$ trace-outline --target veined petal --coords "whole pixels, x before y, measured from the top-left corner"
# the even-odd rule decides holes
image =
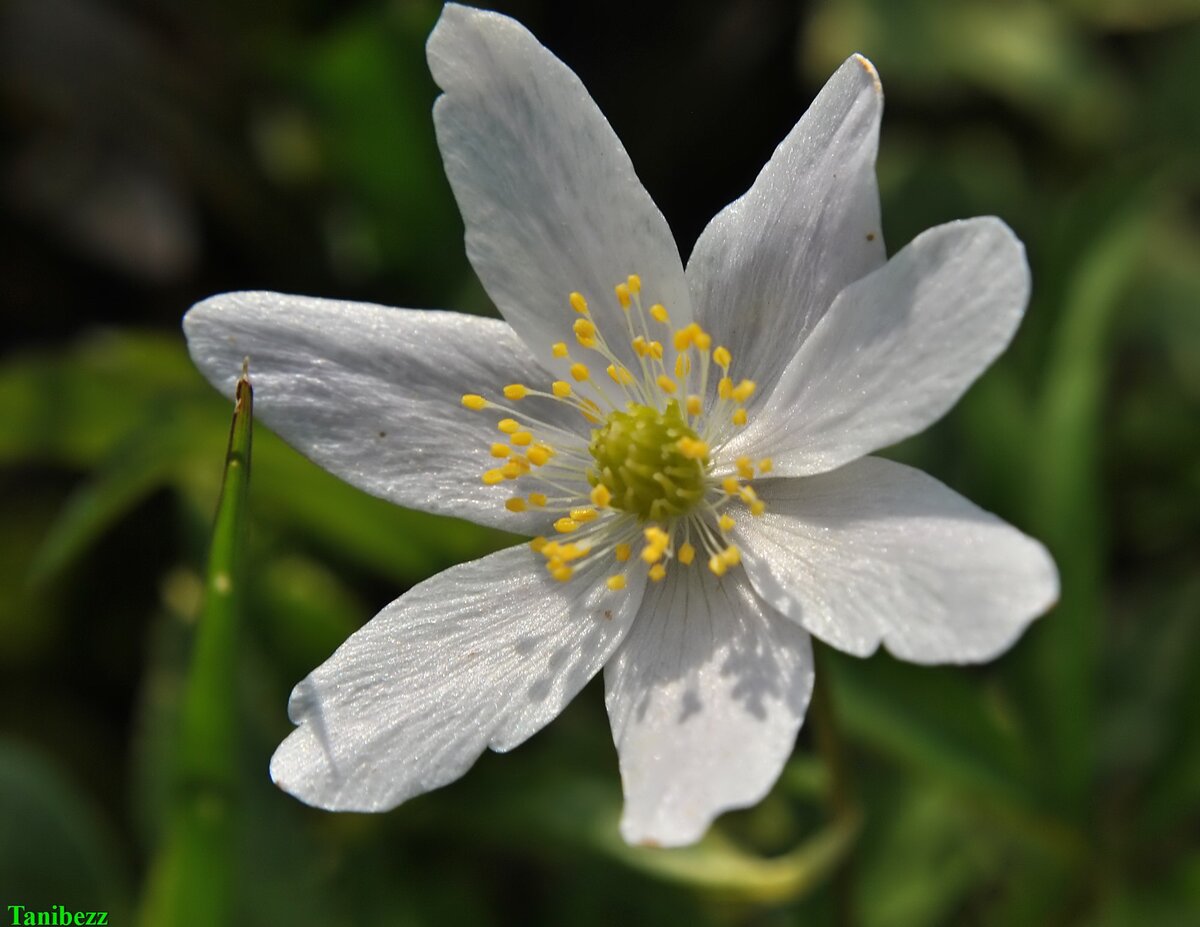
[[[605,671],[606,700],[618,753],[626,802],[620,830],[629,843],[668,846],[686,845],[699,839],[719,812],[756,804],[773,785],[791,753],[811,694],[814,676],[809,636],[762,601],[742,575],[729,574],[720,580],[698,567],[671,570],[662,582],[648,586],[637,621]]]
[[[1023,315],[1031,284],[1023,247],[1005,224],[992,216],[947,223],[922,233],[880,269],[845,289],[810,334],[749,427],[729,444],[726,454],[770,455],[776,475],[797,476],[827,471],[925,429],[943,415],[1009,343]]]
[[[515,747],[552,720],[598,670],[621,641],[640,605],[643,583],[630,574],[628,587],[616,596],[600,580],[606,565],[596,563],[565,584],[549,579],[533,551],[521,546],[452,568],[416,586],[373,618],[293,691],[288,714],[298,726],[279,747],[270,764],[275,784],[307,803],[331,810],[381,811],[461,776],[487,746],[502,752]]]
[[[195,305],[185,318],[184,327],[193,361],[216,387],[230,397],[244,357],[249,359],[257,415],[284,439],[326,469],[363,490],[407,507],[460,517],[517,532],[538,533],[549,517],[534,511],[514,514],[505,509],[502,487],[483,485],[480,474],[496,464],[488,455],[488,444],[504,437],[494,429],[503,412],[466,410],[460,403],[464,393],[482,393],[497,398],[503,386],[542,369],[506,323],[457,313],[409,310],[270,293],[250,292],[219,295]],[[554,422],[575,428],[562,406],[529,398],[521,402]]]
[[[883,97],[877,74],[866,59],[855,54],[837,70],[743,196],[718,213],[700,237],[688,262],[687,273],[697,321],[732,351],[738,373],[759,383],[759,397],[765,397],[804,339],[843,288],[885,263],[875,166]]]
[[[516,21],[495,13],[447,4],[427,46],[430,69],[444,93],[435,103],[434,118],[446,171],[465,221],[467,255],[496,306],[527,343],[549,362],[553,342],[573,343],[568,295],[577,291],[585,297],[602,332],[622,334],[626,328],[613,288],[631,274],[641,275],[644,305],[664,304],[676,326],[691,322],[691,310],[681,262],[667,223],[636,176],[623,146],[577,76]],[[627,366],[633,362],[632,350],[609,335],[612,345]],[[605,361],[592,372],[603,372]]]
[[[916,663],[965,663],[990,660],[1010,647],[1029,623],[1057,601],[1059,586],[1055,564],[1043,546],[920,471],[878,458],[864,458],[832,472],[810,477],[765,480],[755,485],[768,506],[763,517],[741,520],[738,525],[743,561],[756,590],[772,605],[829,644],[860,657],[872,653],[881,642],[897,657]]]

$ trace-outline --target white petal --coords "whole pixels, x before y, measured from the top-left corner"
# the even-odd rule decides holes
[[[877,458],[866,458],[832,472],[805,478],[770,479],[755,484],[768,509],[762,517],[740,519],[738,526],[744,564],[756,589],[767,601],[827,643],[854,655],[867,656],[882,642],[895,656],[917,663],[964,663],[990,660],[1009,648],[1032,620],[1047,610],[1057,600],[1059,584],[1055,564],[1043,546],[918,470]]]
[[[813,688],[813,667],[809,636],[760,600],[739,570],[718,580],[698,564],[690,568],[673,567],[662,582],[648,585],[635,626],[605,670],[606,700],[619,757],[625,800],[620,832],[629,843],[675,846],[696,842],[719,812],[756,804],[774,784],[791,752]]]
[[[985,217],[945,224],[922,233],[882,268],[843,291],[807,339],[748,428],[730,442],[726,454],[771,455],[778,475],[795,476],[826,471],[923,430],[943,415],[1009,343],[1023,315],[1029,293],[1029,271],[1022,245],[1001,220]]]
[[[281,744],[271,761],[271,775],[276,784],[307,803],[332,810],[382,811],[460,777],[486,747],[506,751],[523,742],[556,716],[608,658],[624,636],[641,600],[642,582],[630,576],[630,586],[618,595],[603,584],[604,563],[582,571],[568,584],[547,577],[540,558],[524,546],[452,568],[411,589],[352,636],[327,661],[294,689],[288,714],[299,727]]]
[[[717,215],[699,238],[687,265],[696,319],[733,352],[735,374],[758,382],[760,396],[765,396],[810,330],[844,287],[883,264],[885,257],[874,171],[883,93],[872,65],[856,54],[839,67],[744,195]]]
[[[568,295],[575,290],[585,295],[601,328],[626,363],[634,360],[623,336],[627,327],[612,289],[632,273],[642,275],[644,304],[664,303],[677,325],[690,322],[689,298],[680,259],[667,223],[637,178],[624,148],[576,75],[517,22],[499,14],[448,4],[428,42],[428,59],[435,80],[445,92],[435,105],[435,122],[446,171],[465,221],[467,253],[483,284],[505,318],[548,364],[553,341],[574,342]],[[586,363],[598,356],[577,350]]]
[[[540,532],[548,517],[533,511],[515,515],[503,507],[515,484],[484,486],[480,474],[499,463],[489,455],[489,444],[503,437],[494,427],[503,414],[494,410],[472,411],[460,405],[463,393],[481,393],[498,398],[502,386],[541,371],[521,341],[505,323],[458,313],[408,310],[269,293],[235,293],[216,296],[196,305],[185,317],[184,327],[194,362],[216,387],[230,397],[244,358],[248,358],[256,412],[266,424],[318,464],[361,489],[404,506],[455,516],[517,532]],[[522,405],[562,423],[566,408],[557,403],[524,399]]]

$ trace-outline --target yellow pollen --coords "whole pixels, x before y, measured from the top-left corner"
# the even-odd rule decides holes
[[[498,430],[502,432],[510,435],[520,430],[520,426],[518,422],[511,418],[504,418],[497,425]]]
[[[466,394],[462,396],[462,405],[469,409],[478,411],[486,408],[488,404],[485,398],[476,394]]]
[[[548,542],[546,538],[542,536],[536,536],[529,543],[530,548],[535,552],[541,553],[546,546]]]
[[[561,566],[551,571],[551,574],[554,579],[560,582],[567,582],[573,577],[573,568],[566,566]]]
[[[592,423],[598,423],[600,420],[600,413],[599,406],[593,401],[585,398],[580,404],[584,407],[581,411],[585,418]]]
[[[572,308],[578,313],[583,314],[588,311],[588,305],[586,300],[583,295],[577,292],[571,292],[569,295],[569,301]]]
[[[641,559],[648,564],[656,563],[663,556],[664,549],[657,546],[648,545],[640,552]]]
[[[501,482],[505,479],[505,473],[499,468],[485,471],[482,476],[482,482],[487,485],[495,485]]]
[[[647,353],[655,359],[661,360],[663,356],[663,345],[657,341],[650,341],[647,346]]]
[[[544,507],[547,503],[547,498],[544,493],[537,492],[529,493],[529,500],[530,504],[539,507]]]
[[[766,511],[766,503],[760,500],[755,500],[749,505],[751,515],[755,517],[759,517]]]
[[[678,329],[674,334],[673,341],[674,346],[677,351],[682,351],[687,350],[692,343],[693,339],[693,334],[689,328]]]
[[[744,378],[732,391],[732,395],[735,400],[740,403],[745,403],[755,391],[756,385],[753,381]]]
[[[512,460],[501,467],[499,471],[504,479],[510,480],[514,480],[522,475],[522,470],[519,464]]]
[[[490,450],[491,456],[498,458],[505,458],[509,456],[510,452],[510,448],[506,445],[502,443],[492,443]]]
[[[609,489],[601,483],[593,488],[590,494],[590,498],[594,505],[599,508],[604,508],[608,506],[612,499],[612,495]]]
[[[731,531],[735,526],[735,521],[729,514],[724,514],[719,517],[718,525],[723,532]]]
[[[510,438],[512,444],[519,446],[527,446],[531,444],[533,437],[530,432],[523,431],[519,431],[512,434]]]
[[[669,542],[669,535],[662,529],[656,526],[652,525],[644,529],[643,533],[645,540],[650,544],[665,549]]]
[[[649,569],[648,574],[650,580],[656,582],[660,581],[666,576],[666,569],[664,565],[660,563],[657,563]]]
[[[674,394],[677,390],[677,384],[671,378],[664,374],[658,376],[656,382],[661,389],[668,394]]]
[[[596,332],[596,328],[594,324],[590,319],[585,318],[581,318],[574,321],[573,330],[577,338],[581,343],[586,339],[594,339]]]
[[[744,408],[738,408],[733,413],[730,420],[736,425],[741,426],[745,425],[747,420],[747,415]]]
[[[699,330],[694,337],[694,342],[697,348],[701,351],[706,351],[710,348],[712,339],[710,335],[702,330]]]
[[[702,400],[700,396],[696,395],[688,395],[686,402],[686,408],[689,415],[694,416],[699,415],[702,410]]]
[[[675,366],[675,374],[677,378],[682,378],[689,373],[691,368],[690,359],[684,354],[677,355]]]
[[[515,401],[524,398],[528,393],[528,388],[521,384],[511,384],[504,387],[503,393],[506,398]]]
[[[519,467],[522,473],[527,473],[530,471],[531,467],[527,457],[521,454],[515,454],[509,459]]]
[[[709,558],[708,565],[711,572],[718,577],[722,576],[726,572],[727,566],[720,554],[714,554]]]
[[[627,286],[630,292],[634,294],[640,293],[642,285],[640,276],[636,274],[630,274],[627,279]]]
[[[631,301],[630,296],[630,286],[626,283],[621,283],[614,286],[614,291],[619,302],[622,308],[627,310],[630,306]]]
[[[529,461],[535,466],[543,466],[548,460],[551,455],[550,449],[544,445],[535,445],[528,450],[527,455]]]
[[[682,453],[684,457],[691,459],[702,459],[709,453],[709,448],[706,442],[698,439],[693,439],[685,436],[679,439],[676,445],[678,450]]]
[[[566,398],[570,396],[572,391],[571,385],[565,381],[560,381],[552,382],[552,389],[553,395],[559,398]]]
[[[740,489],[740,485],[738,479],[732,475],[725,478],[722,482],[722,488],[724,492],[730,495],[738,495]]]
[[[660,323],[669,324],[669,316],[665,307],[660,304],[655,304],[650,307],[649,312],[652,317]]]
[[[565,342],[557,342],[552,345],[552,352],[554,357],[559,358],[566,358],[569,352]]]
[[[590,374],[589,369],[583,363],[575,363],[570,368],[570,375],[578,382],[589,380]]]
[[[627,543],[622,543],[615,546],[615,556],[618,562],[625,562],[629,560],[632,552],[631,545]]]
[[[575,521],[580,523],[584,523],[592,521],[596,519],[597,513],[594,509],[587,507],[574,508],[570,512],[570,518]]]
[[[632,340],[631,345],[639,357],[644,357],[648,352],[648,348],[647,343],[644,337],[639,335]]]
[[[758,469],[760,473],[769,473],[773,468],[773,461],[769,458],[762,458],[758,463]]]
[[[554,526],[555,530],[561,533],[569,533],[574,531],[579,527],[579,523],[568,517],[564,517],[555,521]]]
[[[740,551],[738,547],[731,545],[721,554],[722,559],[726,566],[731,567],[737,566],[741,562]]]
[[[753,465],[749,457],[742,456],[736,459],[736,466],[740,476],[745,479],[751,479],[754,474],[754,470]]]
[[[728,399],[732,397],[733,385],[731,378],[726,376],[721,378],[718,384],[718,394],[721,399]]]
[[[625,368],[610,364],[607,369],[608,375],[619,385],[630,385],[634,380],[632,374]]]
[[[749,504],[758,499],[757,495],[752,486],[743,486],[739,488],[738,493],[741,498],[745,503]]]
[[[614,575],[606,578],[606,584],[607,588],[613,591],[618,591],[624,589],[626,586],[626,578],[622,575]]]
[[[518,513],[526,511],[526,503],[524,499],[520,497],[514,497],[505,501],[505,508],[511,512]]]
[[[679,562],[686,566],[690,565],[693,561],[696,553],[695,548],[689,543],[684,543],[679,549],[677,556]]]
[[[731,363],[731,355],[728,349],[722,346],[718,346],[713,352],[712,357],[714,362],[724,370],[727,370]]]

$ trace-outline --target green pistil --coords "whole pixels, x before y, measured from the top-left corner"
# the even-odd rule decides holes
[[[640,520],[662,522],[685,514],[703,499],[708,458],[690,459],[678,449],[680,439],[700,440],[688,425],[676,401],[672,400],[664,411],[630,403],[626,411],[615,411],[608,415],[603,425],[593,431],[589,450],[596,464],[587,472],[591,486],[604,485],[612,495],[610,506],[636,515]]]

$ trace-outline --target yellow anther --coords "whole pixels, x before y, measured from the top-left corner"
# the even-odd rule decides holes
[[[588,552],[590,548],[573,543],[569,543],[564,545],[560,545],[557,552],[560,559],[567,562],[581,558]]]
[[[632,552],[631,545],[627,543],[616,544],[615,551],[615,556],[618,562],[625,562],[629,560]]]
[[[689,543],[684,543],[679,549],[677,555],[679,562],[686,566],[690,565],[693,561],[696,553],[695,548]]]
[[[650,580],[656,582],[660,581],[666,576],[666,569],[664,565],[658,562],[649,569],[648,574]]]
[[[520,425],[515,419],[509,418],[504,418],[497,425],[498,430],[502,432],[510,435],[520,430]]]
[[[524,398],[528,393],[527,387],[521,384],[511,384],[504,387],[503,393],[506,398],[515,401]]]
[[[663,374],[658,376],[656,382],[661,389],[668,394],[674,394],[677,390],[677,383],[667,375]]]
[[[708,444],[702,440],[690,438],[685,436],[679,439],[676,446],[680,453],[685,457],[689,459],[699,460],[704,458],[708,454],[709,450]]]
[[[752,381],[744,378],[732,391],[732,395],[735,400],[740,403],[745,403],[753,394],[756,388],[756,384]]]
[[[738,479],[732,475],[724,478],[721,485],[724,492],[730,495],[738,495],[740,490],[740,485]]]
[[[562,517],[555,521],[554,526],[555,530],[561,533],[569,533],[574,531],[579,527],[579,523],[573,519],[568,517]]]
[[[646,340],[644,337],[639,335],[632,340],[631,344],[635,352],[640,357],[644,357],[648,352],[648,348]]]
[[[571,292],[569,295],[569,301],[572,308],[578,313],[583,314],[588,311],[588,305],[586,300],[583,295],[577,292]]]
[[[694,334],[694,345],[701,351],[708,351],[711,345],[711,335],[701,329]]]
[[[663,555],[665,549],[654,545],[647,545],[642,550],[640,555],[642,560],[648,564],[652,564],[658,561]]]
[[[712,353],[712,358],[715,363],[724,370],[727,370],[731,363],[731,355],[728,349],[722,346],[718,346]]]
[[[663,345],[657,341],[650,341],[647,346],[647,352],[653,359],[662,359],[663,355]]]
[[[589,380],[590,372],[586,365],[580,363],[576,363],[570,366],[570,375],[578,382]]]
[[[543,466],[549,459],[551,455],[551,451],[546,445],[536,445],[527,450],[527,459],[535,466]]]
[[[624,575],[614,575],[606,578],[606,584],[607,588],[613,591],[623,590],[626,586],[626,579]]]
[[[643,534],[646,541],[650,544],[664,548],[669,544],[669,535],[662,529],[652,524],[644,529]]]
[[[501,467],[499,471],[504,479],[510,480],[514,480],[522,475],[522,470],[519,464],[511,460]]]
[[[522,474],[530,472],[531,466],[528,459],[525,455],[519,454],[514,454],[510,459],[511,462],[517,465]]]
[[[554,357],[559,358],[566,358],[569,352],[565,342],[557,342],[552,345],[552,352]]]
[[[729,514],[722,514],[718,520],[718,525],[723,532],[731,531],[735,526],[735,521]]]
[[[701,413],[703,406],[701,397],[693,394],[688,396],[686,402],[686,408],[689,415],[696,416]]]
[[[541,553],[546,546],[548,542],[546,538],[542,536],[536,536],[529,543],[530,548],[535,552]]]
[[[547,503],[547,498],[545,494],[538,492],[529,493],[529,501],[531,505],[538,507],[544,507]]]
[[[620,304],[623,309],[628,309],[631,303],[630,294],[630,286],[626,283],[619,283],[614,288],[615,294]]]
[[[640,293],[642,285],[640,276],[636,274],[630,274],[627,279],[627,286],[629,291],[634,294]]]
[[[732,413],[731,420],[736,426],[745,426],[747,419],[747,415],[744,408],[738,408]]]
[[[727,566],[723,558],[718,554],[714,554],[709,558],[708,565],[711,572],[718,577],[723,576],[727,569]]]
[[[682,378],[690,372],[691,366],[690,358],[684,354],[679,354],[676,359],[675,368],[675,374],[677,378]]]
[[[573,325],[573,330],[576,336],[581,342],[585,339],[594,339],[596,332],[596,327],[590,319],[586,318],[576,319]]]
[[[612,498],[612,493],[605,485],[600,484],[591,489],[590,498],[593,504],[598,508],[604,508],[608,506]]]
[[[677,330],[674,334],[673,339],[674,348],[678,351],[683,351],[688,349],[692,343],[694,338],[693,334],[689,327]]]
[[[486,408],[488,404],[485,398],[476,394],[466,394],[462,396],[462,405],[469,409],[478,411]]]
[[[740,549],[736,546],[730,545],[721,555],[723,561],[727,567],[734,567],[741,563]]]
[[[495,485],[501,482],[505,479],[505,474],[500,468],[486,470],[482,476],[482,482],[487,485]]]
[[[582,412],[586,420],[592,423],[599,423],[601,417],[599,407],[594,401],[587,399],[581,400]]]
[[[762,458],[758,463],[758,469],[760,473],[769,473],[773,468],[773,461],[769,458]]]
[[[512,434],[510,438],[513,445],[522,446],[527,446],[532,443],[533,437],[530,432],[523,431],[519,431]]]
[[[757,495],[753,487],[748,485],[739,487],[738,494],[745,503],[749,504],[758,499]]]
[[[572,392],[572,388],[570,384],[562,380],[552,382],[552,391],[553,395],[559,398],[566,398],[570,396]]]
[[[649,313],[658,323],[669,324],[669,316],[664,306],[660,304],[654,304],[649,308]]]
[[[526,503],[524,499],[520,497],[513,497],[505,501],[505,508],[511,512],[518,513],[526,511]]]
[[[545,541],[542,546],[539,552],[549,560],[554,558],[560,565],[563,561],[557,557],[561,546],[556,541]]]
[[[759,517],[766,511],[766,503],[760,500],[755,500],[750,504],[749,508],[752,516]]]
[[[573,577],[573,568],[564,565],[551,571],[551,576],[556,580],[560,582],[567,582]]]
[[[625,368],[610,364],[607,369],[608,376],[620,385],[628,385],[632,383],[634,379],[631,373]]]
[[[744,479],[751,479],[754,475],[754,470],[752,462],[750,458],[746,456],[737,457],[736,465],[739,475]]]
[[[511,452],[509,446],[502,443],[492,443],[490,450],[491,456],[498,458],[507,458]]]
[[[718,384],[718,394],[721,399],[728,399],[732,397],[733,389],[732,379],[726,376],[721,378]]]
[[[595,520],[597,516],[596,510],[588,507],[573,508],[570,512],[570,517],[575,521],[583,523]]]

